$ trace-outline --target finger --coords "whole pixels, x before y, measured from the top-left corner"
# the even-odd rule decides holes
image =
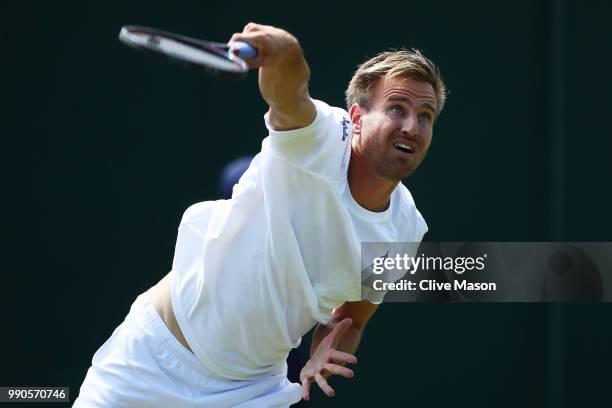
[[[258,47],[262,46],[263,38],[259,33],[234,33],[228,42],[228,44],[238,41],[247,43],[257,48]]]
[[[331,359],[338,362],[344,363],[355,364],[357,363],[357,359],[354,355],[344,352],[336,350],[333,350],[330,355]]]
[[[246,24],[243,30],[243,32],[249,32],[258,31],[262,26],[258,24],[252,22],[248,22],[250,23]]]
[[[258,58],[254,58],[256,59],[247,59],[243,61],[248,65],[249,69],[253,69],[261,67],[265,65],[266,65],[266,59]]]
[[[324,365],[324,369],[332,374],[337,375],[339,375],[348,378],[353,378],[354,376],[354,372],[350,369],[339,365],[328,363]]]
[[[274,26],[255,23],[254,22],[250,22],[244,26],[243,32],[247,32],[264,31],[268,31],[276,28]]]
[[[316,375],[315,373],[315,379],[317,383],[321,389],[328,397],[332,397],[335,395],[335,391],[331,388],[325,379],[321,374],[317,373]]]
[[[228,42],[230,49],[234,54],[238,54],[238,49],[231,44],[238,41],[246,43],[250,45],[256,49],[257,55],[255,58],[246,59],[245,61],[249,66],[251,68],[255,68],[263,65],[267,63],[267,56],[265,50],[264,44],[262,42],[262,38],[259,34],[255,33],[252,34],[234,33]]]
[[[302,381],[302,398],[307,401],[309,400],[309,391],[311,382],[312,381],[308,379],[304,381]]]
[[[336,324],[331,333],[330,333],[333,337],[335,339],[339,338],[341,336],[351,327],[352,323],[352,319],[350,318],[346,318]]]

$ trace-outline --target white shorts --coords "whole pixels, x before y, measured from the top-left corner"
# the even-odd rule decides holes
[[[251,380],[231,380],[215,376],[188,350],[173,336],[159,316],[150,300],[150,293],[146,292],[137,298],[125,320],[95,354],[77,399],[72,407],[143,407],[186,408],[205,407],[210,408],[233,407],[286,407],[301,400],[300,385],[287,381],[286,372],[261,376]]]

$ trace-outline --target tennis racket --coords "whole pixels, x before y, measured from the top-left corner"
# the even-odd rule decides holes
[[[256,58],[257,50],[252,46],[243,42],[234,42],[230,44],[211,42],[140,26],[123,26],[120,32],[119,40],[130,47],[149,54],[161,56],[167,60],[181,65],[187,68],[211,75],[242,78],[246,77],[249,68],[244,59]]]

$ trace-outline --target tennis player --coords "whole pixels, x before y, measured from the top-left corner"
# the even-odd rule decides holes
[[[264,120],[270,132],[250,166],[235,187],[231,199],[198,203],[186,209],[179,227],[172,270],[161,282],[137,298],[126,318],[94,356],[75,407],[285,407],[310,396],[310,387],[315,382],[328,397],[335,395],[327,380],[331,374],[351,378],[354,372],[344,365],[357,363],[355,352],[363,331],[384,295],[361,287],[360,246],[362,242],[419,242],[428,229],[407,188],[400,181],[419,167],[431,143],[433,126],[445,102],[445,87],[436,67],[418,51],[393,51],[380,54],[359,66],[346,91],[348,112],[311,98],[308,89],[310,71],[296,37],[278,28],[250,23],[230,40],[247,42],[257,48],[258,57],[248,63],[259,70],[259,89],[269,108]],[[301,337],[315,326],[310,357],[300,374],[301,386],[287,381],[285,360],[290,350],[300,344]],[[233,109],[238,116],[242,108],[239,97]]]

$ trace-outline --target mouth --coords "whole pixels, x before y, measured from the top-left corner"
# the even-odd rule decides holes
[[[414,147],[411,146],[406,143],[400,142],[395,142],[393,145],[395,149],[396,149],[405,154],[413,154],[415,151]]]

